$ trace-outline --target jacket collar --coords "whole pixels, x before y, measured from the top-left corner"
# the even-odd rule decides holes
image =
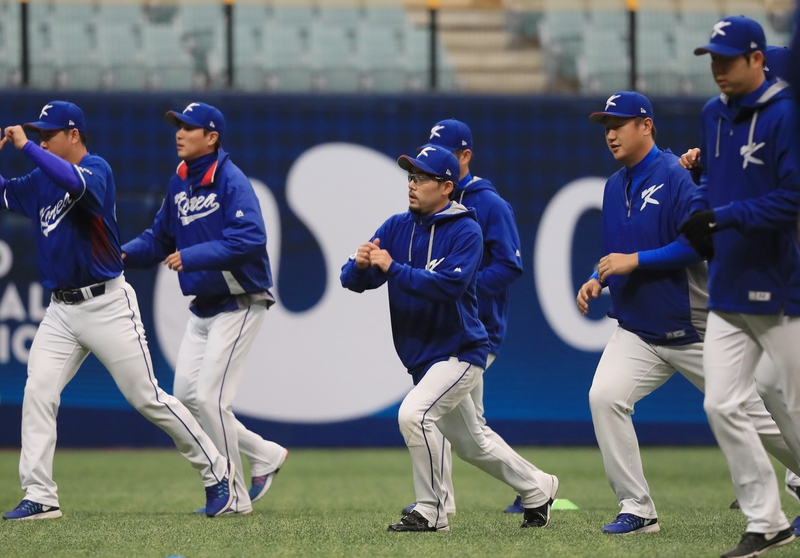
[[[218,149],[217,157],[208,168],[204,174],[198,186],[205,186],[211,184],[215,181],[218,168],[227,156],[227,153],[222,149]],[[182,161],[178,166],[175,173],[183,180],[187,179],[189,172],[189,168],[186,162]]]

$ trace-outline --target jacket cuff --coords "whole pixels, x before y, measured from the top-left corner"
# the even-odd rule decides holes
[[[729,205],[722,206],[713,210],[717,229],[721,230],[733,227],[736,225],[736,220],[732,204],[727,204]]]

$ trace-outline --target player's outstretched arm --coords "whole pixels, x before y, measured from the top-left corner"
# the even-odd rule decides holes
[[[580,288],[577,297],[577,305],[580,312],[584,315],[588,314],[590,300],[598,298],[602,290],[602,286],[598,280],[591,278]]]
[[[690,170],[699,165],[700,161],[701,152],[700,148],[691,148],[680,156],[679,162],[681,166],[685,169]]]
[[[598,267],[599,280],[604,283],[610,275],[625,275],[630,273],[639,267],[639,257],[638,252],[631,254],[612,253],[603,257],[600,261]]]

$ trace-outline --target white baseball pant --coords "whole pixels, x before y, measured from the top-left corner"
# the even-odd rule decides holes
[[[253,304],[248,308],[226,312],[205,318],[191,316],[181,343],[175,371],[174,393],[191,411],[225,457],[235,463],[234,495],[231,507],[236,512],[245,513],[253,509],[244,479],[240,451],[245,447],[257,474],[264,474],[275,470],[275,466],[285,454],[285,449],[247,430],[234,416],[232,406],[246,366],[247,356],[261,328],[267,309],[264,304]]]
[[[451,444],[438,430],[434,424],[433,443],[440,443],[442,457],[441,466],[441,471],[444,487],[447,495],[445,508],[448,515],[454,515],[456,511],[456,505],[454,495],[454,487],[452,477],[452,459]],[[478,422],[482,426],[485,437],[504,447],[507,451],[516,453],[503,439],[488,426],[484,414],[483,392],[485,387],[482,373],[470,395],[474,404],[478,418]],[[495,354],[490,353],[487,359],[487,366],[485,370],[488,370],[496,358]],[[531,467],[535,467],[529,463]]]
[[[122,275],[106,283],[107,292],[103,295],[73,304],[51,300],[31,347],[22,411],[22,447],[19,472],[26,499],[50,506],[58,506],[57,486],[53,479],[53,460],[56,441],[56,421],[61,393],[91,351],[107,369],[126,400],[144,416],[171,436],[179,450],[200,473],[206,487],[221,481],[227,473],[227,462],[190,413],[179,400],[161,390],[155,377],[135,292]]]
[[[706,394],[704,405],[713,431],[727,459],[741,509],[748,519],[747,532],[770,533],[784,529],[789,526],[781,507],[777,481],[774,470],[755,433],[754,426],[744,413],[744,406],[757,362],[765,352],[774,364],[774,372],[779,378],[771,383],[778,387],[768,394],[771,412],[788,446],[799,461],[800,455],[800,327],[800,317],[789,317],[782,315],[751,315],[711,310],[709,316],[705,344],[704,364],[706,377]]]
[[[636,403],[666,382],[677,370],[702,392],[705,388],[703,361],[703,343],[697,343],[671,347],[651,345],[627,330],[617,327],[605,349],[598,365],[589,394],[590,405],[596,437],[600,448],[608,481],[618,500],[622,513],[628,513],[649,519],[657,518],[657,513],[644,475],[638,443],[631,416]],[[755,381],[751,377],[750,384],[744,387],[742,405],[744,416],[749,420],[769,451],[788,467],[797,471],[797,463],[756,391]],[[769,369],[771,362],[766,358],[763,366]]]
[[[524,507],[531,508],[543,505],[553,496],[553,477],[537,469],[508,447],[487,438],[470,394],[475,388],[484,370],[480,367],[452,358],[433,365],[422,379],[405,397],[399,409],[398,422],[411,455],[417,504],[414,509],[439,529],[448,525],[445,504],[447,494],[443,484],[440,464],[442,459],[440,444],[435,443],[434,425],[451,443],[458,456],[512,487],[522,495]]]

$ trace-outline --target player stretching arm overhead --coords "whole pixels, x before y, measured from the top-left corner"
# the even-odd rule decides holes
[[[252,185],[220,145],[225,133],[225,118],[215,107],[202,103],[190,103],[183,112],[169,111],[165,119],[176,128],[177,155],[183,160],[170,180],[166,196],[151,228],[122,247],[126,266],[147,267],[160,263],[177,272],[183,295],[194,295],[190,308],[192,313],[179,350],[175,373],[174,393],[192,412],[223,454],[237,466],[230,513],[252,513],[252,503],[264,495],[288,454],[286,449],[246,429],[233,414],[232,405],[245,368],[248,353],[256,339],[268,308],[273,304],[271,271],[266,246],[266,231],[260,206]],[[245,488],[240,450],[248,457],[251,465],[251,485],[249,493]]]
[[[522,496],[525,509],[522,527],[545,527],[549,523],[551,506],[558,488],[558,478],[535,468],[513,451],[485,437],[471,394],[484,370],[489,352],[489,341],[485,328],[478,318],[476,280],[483,251],[483,238],[474,213],[451,199],[459,171],[458,161],[447,149],[426,144],[414,159],[402,155],[397,163],[408,172],[409,211],[390,217],[370,240],[361,245],[342,269],[341,280],[343,286],[358,293],[387,284],[393,336],[398,355],[412,376],[415,385],[400,405],[398,422],[411,455],[417,504],[402,520],[389,526],[389,531],[426,531],[449,530],[441,468],[434,465],[441,462],[441,444],[430,443],[435,427],[446,436],[460,457],[516,489]]]
[[[730,16],[714,24],[709,43],[694,50],[696,55],[711,54],[711,72],[722,94],[706,103],[702,113],[701,149],[704,164],[698,196],[681,230],[700,254],[715,255],[709,264],[709,316],[704,355],[706,382],[705,410],[716,438],[727,459],[739,504],[749,523],[738,545],[722,556],[729,557],[752,556],[795,539],[781,507],[774,470],[756,435],[755,427],[741,408],[754,380],[756,364],[766,352],[780,377],[781,390],[769,408],[795,458],[800,458],[800,310],[800,253],[796,240],[800,192],[800,169],[795,158],[794,109],[791,93],[786,82],[764,79],[765,35],[759,23],[743,16]]]
[[[206,515],[215,516],[227,509],[231,500],[232,464],[221,455],[189,411],[177,399],[160,389],[155,377],[135,292],[124,279],[115,211],[115,185],[111,169],[105,160],[86,151],[85,118],[80,108],[67,101],[52,101],[43,107],[38,121],[24,126],[40,133],[40,146],[28,140],[22,125],[6,127],[0,148],[10,142],[38,166],[31,174],[7,181],[0,176],[0,204],[4,208],[26,215],[37,224],[37,264],[42,285],[53,292],[51,301],[32,343],[22,410],[22,447],[19,471],[25,498],[15,510],[6,513],[3,518],[12,520],[56,518],[62,516],[53,475],[53,461],[56,438],[56,419],[62,391],[91,351],[108,370],[127,401],[152,422],[169,434],[182,454],[199,470],[206,489]]]

